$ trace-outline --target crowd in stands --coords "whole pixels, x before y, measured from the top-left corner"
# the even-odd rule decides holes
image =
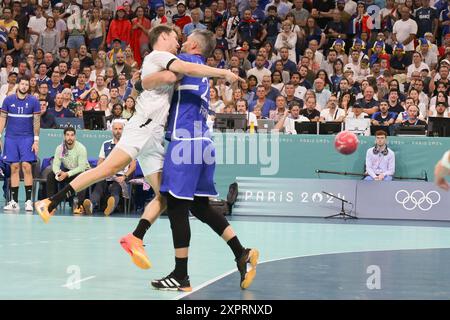
[[[217,113],[250,113],[249,121],[266,118],[275,120],[277,128],[292,133],[292,121],[344,121],[349,118],[370,118],[373,125],[409,125],[426,124],[428,117],[449,117],[450,19],[450,5],[447,0],[369,0],[356,2],[352,0],[189,0],[185,1],[167,0],[20,0],[2,0],[0,10],[0,103],[9,95],[15,92],[19,80],[24,77],[31,77],[31,93],[41,101],[42,128],[55,128],[55,118],[82,117],[85,111],[104,111],[109,124],[117,118],[129,119],[135,111],[135,98],[130,94],[145,55],[149,53],[148,36],[150,30],[160,24],[174,25],[179,31],[181,43],[194,29],[208,29],[215,33],[217,44],[213,56],[207,58],[207,65],[231,70],[247,81],[230,85],[222,79],[210,79],[210,97],[211,121]]]

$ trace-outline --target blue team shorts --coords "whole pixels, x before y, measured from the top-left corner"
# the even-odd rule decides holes
[[[162,175],[162,183],[160,189],[162,193],[168,193],[177,198],[182,199],[193,200],[195,196],[209,196],[214,197],[218,195],[214,185],[215,157],[215,150],[212,141],[206,140],[186,141],[179,141],[174,140],[169,143],[165,156]]]
[[[7,163],[32,162],[37,161],[36,155],[31,149],[34,142],[34,136],[29,137],[5,137],[3,152],[2,157],[3,161]]]

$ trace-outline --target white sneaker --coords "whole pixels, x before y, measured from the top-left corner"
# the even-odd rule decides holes
[[[31,200],[29,200],[25,202],[25,210],[28,211],[33,211],[33,204]]]
[[[5,207],[4,205],[4,210],[12,211],[16,211],[20,210],[20,207],[18,203],[17,203],[13,200],[11,200]]]

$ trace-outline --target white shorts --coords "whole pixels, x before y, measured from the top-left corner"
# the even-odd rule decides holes
[[[147,119],[137,114],[135,114],[126,124],[120,140],[116,147],[118,147],[127,153],[133,159],[137,159],[144,175],[147,176],[157,172],[162,172],[165,152],[164,145],[164,128],[162,125],[151,122],[146,125]]]

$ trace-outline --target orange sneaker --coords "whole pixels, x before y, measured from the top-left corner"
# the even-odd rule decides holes
[[[135,265],[142,269],[147,269],[151,268],[151,263],[145,251],[142,240],[136,237],[130,233],[120,239],[120,243],[124,250],[130,255],[132,260]]]
[[[35,202],[34,206],[35,206],[36,211],[45,223],[48,223],[51,217],[56,211],[56,209],[52,210],[52,212],[49,212],[48,210],[49,204],[50,206],[51,200],[48,198],[45,199],[40,201]]]

